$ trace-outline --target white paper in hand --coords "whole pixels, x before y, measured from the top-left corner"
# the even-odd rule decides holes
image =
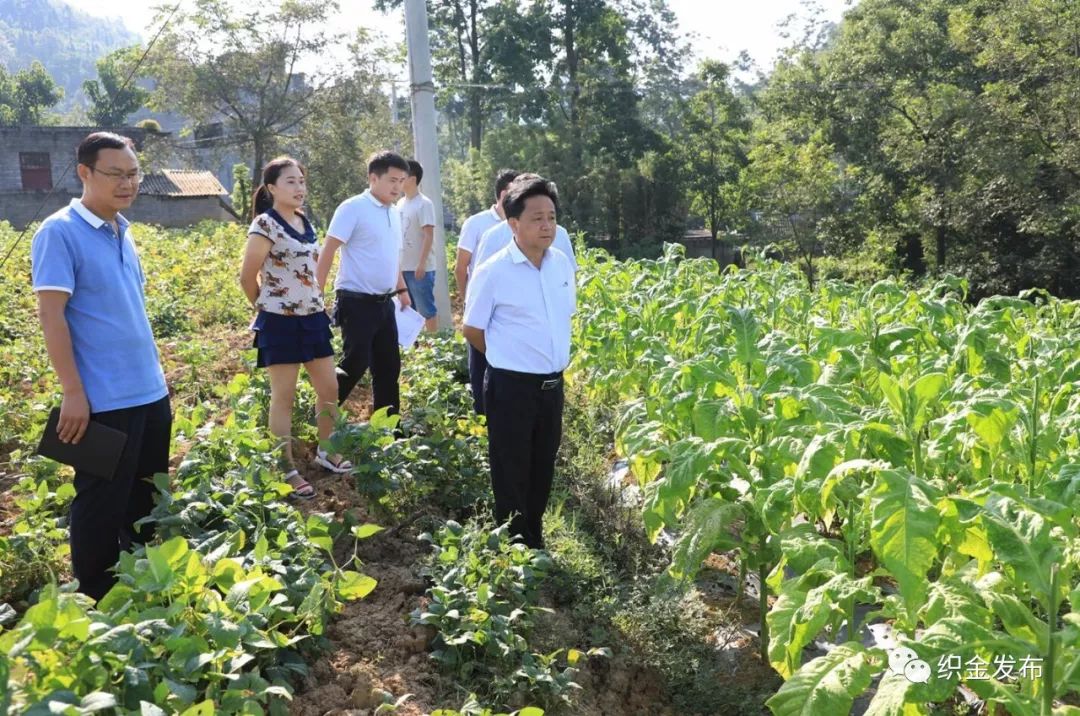
[[[424,317],[410,306],[403,309],[396,296],[393,300],[395,307],[395,314],[398,332],[399,345],[403,348],[409,348],[415,343],[425,323]]]

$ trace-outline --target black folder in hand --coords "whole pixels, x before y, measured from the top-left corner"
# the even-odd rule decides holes
[[[102,479],[112,479],[118,466],[127,438],[127,433],[91,420],[81,440],[76,444],[61,442],[57,430],[60,413],[60,408],[54,408],[51,412],[46,426],[37,450],[38,454],[73,467],[77,470]]]

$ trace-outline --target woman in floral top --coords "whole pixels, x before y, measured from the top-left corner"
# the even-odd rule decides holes
[[[264,166],[261,183],[253,198],[253,222],[250,226],[240,279],[244,292],[258,313],[252,325],[258,350],[257,366],[268,368],[271,383],[270,428],[274,435],[284,440],[284,465],[295,495],[305,499],[315,496],[314,488],[299,474],[292,457],[291,419],[300,365],[306,369],[319,399],[318,432],[320,442],[329,439],[337,414],[337,381],[331,343],[330,323],[315,276],[319,247],[314,230],[301,209],[306,197],[306,174],[302,165],[290,157],[278,157]],[[316,463],[334,472],[348,472],[352,466],[337,455],[330,456],[320,447],[317,452]]]

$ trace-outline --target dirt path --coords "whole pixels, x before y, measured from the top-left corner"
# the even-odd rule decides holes
[[[424,605],[426,584],[420,572],[426,549],[417,539],[417,527],[381,523],[387,529],[360,543],[361,570],[379,582],[374,591],[363,600],[346,604],[342,612],[333,618],[326,634],[330,649],[311,666],[310,674],[298,690],[289,711],[300,716],[368,716],[380,703],[393,703],[408,694],[408,698],[392,713],[418,716],[439,708],[460,707],[469,695],[443,674],[428,652],[433,632],[409,626],[409,614]],[[547,713],[589,716],[663,716],[672,714],[660,675],[641,665],[639,657],[616,643],[612,659],[592,658],[576,678],[581,688],[572,707],[553,708]],[[300,505],[304,512],[333,512],[339,520],[349,513],[360,522],[374,522],[351,477],[331,474],[309,465],[304,471],[317,490],[317,497]],[[587,625],[575,620],[573,603],[558,604],[546,593],[540,603],[552,611],[538,623],[535,648],[541,652],[585,645]],[[339,564],[351,556],[351,545],[342,544],[343,552],[335,556]]]
[[[311,672],[292,705],[291,712],[303,716],[321,716],[373,709],[385,701],[393,702],[406,694],[413,694],[395,713],[410,716],[429,713],[449,686],[426,653],[431,634],[408,626],[408,613],[421,605],[425,584],[416,571],[422,550],[414,536],[387,531],[363,541],[360,551],[364,573],[377,580],[378,586],[366,599],[346,604],[342,613],[333,618],[326,635],[332,644],[330,650],[312,665]]]

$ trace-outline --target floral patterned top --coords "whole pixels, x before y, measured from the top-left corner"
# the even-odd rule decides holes
[[[257,234],[270,240],[273,245],[262,267],[260,292],[256,304],[257,310],[289,316],[303,316],[325,311],[323,296],[316,281],[315,272],[319,256],[319,249],[314,230],[306,217],[302,217],[305,228],[303,235],[297,231],[272,208],[256,217],[249,229],[249,234]]]

